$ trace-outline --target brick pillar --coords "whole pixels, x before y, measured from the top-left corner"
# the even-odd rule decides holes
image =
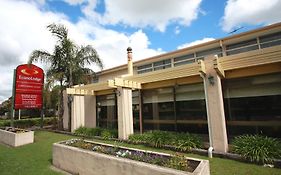
[[[224,153],[228,151],[228,142],[226,128],[226,124],[224,111],[223,98],[221,83],[221,79],[220,77],[215,70],[213,64],[213,60],[217,57],[213,56],[207,56],[209,57],[205,58],[206,74],[203,79],[204,80],[205,94],[208,121],[210,146],[212,146],[213,147],[215,151],[220,152],[225,152]]]
[[[117,102],[118,120],[118,138],[121,139],[128,139],[129,134],[133,134],[133,120],[132,101],[132,90],[127,88],[118,87],[117,90]]]

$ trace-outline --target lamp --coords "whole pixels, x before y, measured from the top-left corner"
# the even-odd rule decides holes
[[[210,75],[208,77],[209,85],[210,83],[213,87],[215,83],[215,81],[214,76]]]

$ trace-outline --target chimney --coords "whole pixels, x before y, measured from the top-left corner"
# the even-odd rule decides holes
[[[133,75],[133,69],[132,54],[132,48],[130,47],[128,47],[127,50],[128,65],[128,74],[129,76]]]

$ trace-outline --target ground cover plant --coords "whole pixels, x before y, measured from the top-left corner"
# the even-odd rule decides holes
[[[233,146],[233,152],[239,154],[245,158],[245,159],[250,161],[253,162],[265,164],[266,163],[272,163],[274,158],[275,159],[281,158],[281,143],[276,139],[269,137],[258,135],[243,135],[235,138],[234,137]]]
[[[118,157],[126,158],[147,163],[175,169],[184,171],[193,172],[199,163],[200,162],[192,161],[188,161],[184,155],[178,153],[172,156],[158,154],[144,151],[136,150],[125,149],[124,147],[114,146],[104,145],[86,141],[81,139],[73,139],[68,141],[64,142],[65,145],[76,147],[105,154]]]

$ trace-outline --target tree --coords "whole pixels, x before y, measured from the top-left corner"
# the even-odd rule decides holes
[[[66,27],[60,24],[51,24],[46,27],[56,38],[57,42],[52,53],[47,52],[42,50],[34,50],[31,54],[28,62],[29,64],[40,61],[44,63],[48,63],[50,66],[46,73],[47,81],[50,85],[56,82],[59,82],[60,88],[59,113],[58,111],[59,121],[59,129],[63,129],[63,116],[64,112],[63,93],[66,87],[71,87],[75,84],[86,83],[86,77],[91,76],[95,76],[95,72],[91,69],[84,67],[88,65],[95,64],[100,68],[103,69],[103,64],[97,52],[93,47],[89,45],[85,46],[79,46],[69,39],[68,35],[68,31]],[[69,104],[71,103],[72,102],[68,100]],[[69,108],[72,106],[70,104]]]

